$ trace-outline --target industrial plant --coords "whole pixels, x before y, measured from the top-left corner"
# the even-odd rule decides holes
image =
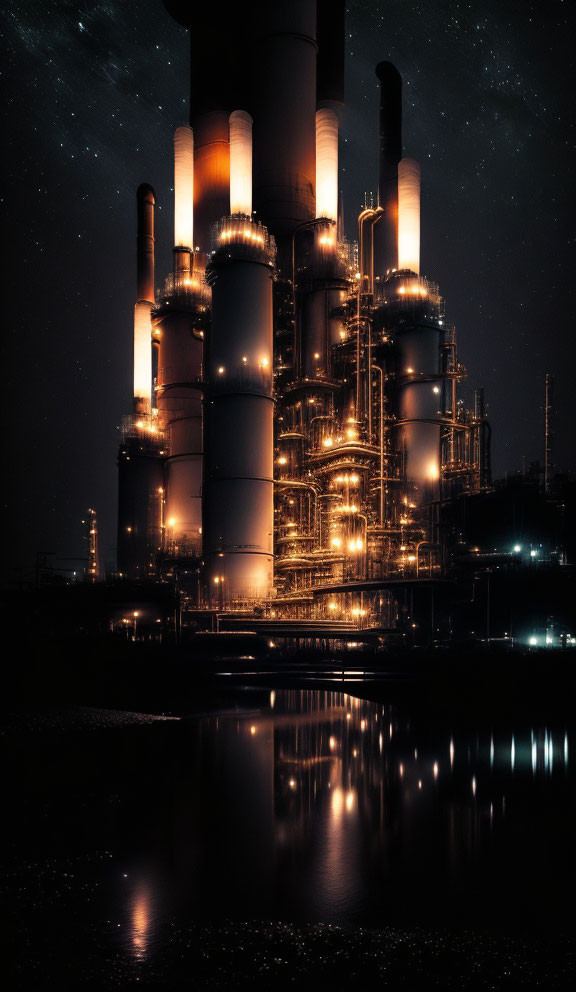
[[[458,552],[469,551],[463,525],[466,501],[491,491],[490,430],[481,387],[470,409],[459,394],[467,372],[458,358],[456,333],[437,285],[420,270],[420,165],[405,154],[402,138],[402,78],[386,60],[375,67],[380,89],[379,133],[372,140],[379,173],[377,194],[359,207],[357,230],[345,231],[339,172],[339,145],[344,95],[344,2],[301,0],[287,4],[244,3],[222,35],[214,9],[212,31],[219,40],[218,72],[204,32],[196,32],[189,3],[166,0],[169,13],[191,30],[190,124],[177,125],[174,135],[174,267],[162,283],[155,278],[154,189],[146,183],[137,190],[137,278],[134,313],[134,394],[132,411],[124,418],[119,459],[118,574],[128,580],[176,582],[188,614],[304,624],[335,632],[356,628],[386,632],[415,629],[423,612],[434,627],[434,592],[452,577]]]

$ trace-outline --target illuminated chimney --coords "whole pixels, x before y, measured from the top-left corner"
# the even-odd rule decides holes
[[[316,216],[329,219],[336,222],[338,218],[338,120],[336,114],[331,109],[321,109],[316,112]]]
[[[149,302],[142,300],[136,303],[134,311],[134,408],[136,413],[145,414],[150,412],[151,402],[151,385],[152,381],[151,306]]]
[[[232,113],[229,120],[230,146],[230,213],[251,216],[252,211],[252,118],[246,111],[238,110]]]
[[[419,275],[420,259],[420,200],[421,178],[420,166],[414,159],[404,158],[399,162],[398,171],[398,269],[408,269]]]
[[[189,126],[181,126],[175,129],[174,142],[174,194],[175,198],[174,215],[174,247],[179,248],[193,249],[193,206],[194,184],[194,143],[193,132]]]
[[[137,190],[137,301],[134,312],[134,357],[133,366],[134,388],[134,411],[139,414],[149,412],[151,404],[152,360],[151,329],[151,310],[154,303],[154,216],[155,196],[153,188],[147,184],[142,184]]]

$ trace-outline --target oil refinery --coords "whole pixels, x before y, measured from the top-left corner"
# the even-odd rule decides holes
[[[119,457],[118,574],[126,579],[176,582],[189,613],[305,623],[337,632],[352,626],[384,632],[414,627],[434,609],[434,591],[452,579],[455,549],[469,540],[461,528],[466,500],[491,491],[490,431],[481,387],[469,409],[459,393],[467,372],[458,359],[456,332],[436,284],[420,271],[420,165],[405,154],[402,139],[402,80],[394,65],[384,61],[375,67],[380,89],[379,133],[372,138],[379,175],[377,195],[359,210],[357,231],[345,236],[339,177],[339,145],[344,94],[344,2],[305,0],[284,4],[244,3],[222,38],[217,13],[211,15],[219,42],[219,69],[213,72],[211,51],[184,1],[166,0],[169,13],[191,30],[190,123],[174,128],[174,267],[162,284],[154,278],[154,189],[145,183],[137,191],[137,281],[134,314],[134,396],[132,412],[124,419]]]

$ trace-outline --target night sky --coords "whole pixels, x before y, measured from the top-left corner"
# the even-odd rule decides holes
[[[99,517],[103,561],[112,565],[115,559],[116,459],[121,419],[131,408],[132,311],[135,298],[135,190],[141,181],[152,182],[157,194],[157,274],[161,278],[169,269],[171,242],[172,133],[188,114],[188,34],[168,16],[160,0],[107,0],[101,3],[76,3],[65,0],[22,0],[6,4],[2,18],[4,104],[2,208],[5,256],[2,325],[5,414],[4,511],[11,554],[5,557],[4,576],[10,579],[32,571],[37,550],[56,552],[56,567],[82,568],[82,563],[63,560],[85,555],[80,521],[87,506],[94,505]],[[485,385],[493,434],[493,468],[497,478],[543,456],[544,372],[556,375],[558,468],[575,471],[573,368],[576,359],[572,205],[574,181],[573,37],[576,26],[569,0],[505,0],[463,3],[455,0],[355,0],[349,4],[347,28],[347,96],[342,177],[349,237],[355,237],[355,217],[366,193],[376,189],[378,88],[373,66],[383,58],[395,62],[404,79],[404,153],[421,160],[423,176],[422,273],[439,282],[449,318],[457,323],[460,359],[470,370],[470,386]]]

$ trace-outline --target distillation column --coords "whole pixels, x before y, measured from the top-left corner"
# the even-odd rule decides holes
[[[239,214],[222,219],[218,229],[217,244],[207,275],[212,288],[212,318],[208,362],[209,398],[207,413],[204,501],[204,550],[208,595],[213,603],[240,601],[253,602],[271,596],[273,581],[273,422],[272,367],[273,332],[272,291],[274,244],[264,227]]]
[[[200,555],[202,515],[201,506],[202,470],[202,399],[203,316],[205,308],[202,286],[194,271],[193,230],[194,141],[190,127],[182,126],[175,130],[174,149],[175,226],[174,270],[164,302],[156,311],[155,328],[158,350],[157,403],[160,418],[168,437],[168,454],[165,465],[165,500],[163,516],[164,550],[175,556]]]
[[[389,277],[385,285],[387,304],[397,316],[395,334],[398,365],[398,445],[402,456],[405,480],[413,485],[413,494],[417,503],[438,499],[441,473],[440,444],[444,397],[440,360],[440,347],[443,333],[440,319],[440,299],[434,285],[419,277],[420,263],[420,166],[413,159],[402,159],[398,166],[398,270]]]
[[[158,426],[153,417],[151,408],[152,368],[151,312],[154,305],[154,190],[147,184],[142,184],[137,191],[137,299],[134,316],[133,401],[133,415],[125,419],[118,460],[119,469],[117,559],[119,575],[135,579],[153,575],[160,542],[161,503],[163,486],[163,464]]]

